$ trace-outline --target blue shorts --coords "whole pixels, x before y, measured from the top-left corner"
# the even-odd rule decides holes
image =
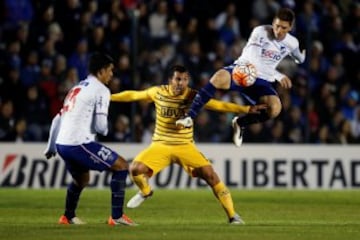
[[[231,77],[232,82],[231,80],[230,90],[238,91],[250,104],[254,105],[258,103],[259,102],[259,98],[263,96],[274,95],[278,95],[275,89],[274,90],[273,82],[270,82],[260,78],[257,78],[255,82],[252,86],[246,87],[242,87],[238,85],[233,81]],[[233,68],[237,65],[233,64],[228,66],[223,67],[223,69],[227,70],[230,74],[232,77],[232,74]]]
[[[65,162],[67,168],[71,175],[75,175],[86,172],[90,170],[94,170],[101,171],[108,170],[115,162],[119,157],[117,153],[101,144],[96,142],[91,142],[89,143],[80,145],[72,146],[56,144],[58,154],[60,155]]]

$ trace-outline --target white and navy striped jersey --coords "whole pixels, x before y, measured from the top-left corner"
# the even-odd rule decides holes
[[[299,49],[299,43],[297,38],[288,33],[283,40],[277,40],[271,36],[272,30],[272,25],[262,25],[254,28],[250,36],[246,45],[243,50],[242,55],[233,63],[249,62],[256,66],[257,72],[257,77],[268,81],[273,82],[276,80],[280,80],[284,76],[276,70],[277,65],[287,56],[289,55],[294,58],[296,63],[301,63],[305,60],[305,56],[302,55]]]

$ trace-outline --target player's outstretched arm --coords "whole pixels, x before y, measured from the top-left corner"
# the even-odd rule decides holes
[[[49,136],[46,148],[44,151],[44,154],[47,159],[49,159],[54,156],[56,155],[56,144],[55,144],[58,134],[61,122],[61,116],[62,115],[58,114],[53,118],[51,125],[49,133]]]
[[[297,48],[290,54],[291,56],[295,61],[295,63],[300,64],[304,62],[306,57],[306,51],[304,48],[300,53],[300,49],[298,48]]]
[[[239,105],[234,103],[219,101],[220,100],[211,99],[205,106],[205,108],[211,110],[221,112],[241,113],[245,113],[245,114],[249,113],[253,114],[256,113],[260,113],[261,110],[267,108],[267,105],[265,104],[256,105],[252,106],[248,105]]]
[[[113,94],[111,96],[111,101],[118,102],[130,102],[144,100],[148,99],[148,95],[146,90],[141,91],[129,90],[128,91],[124,91],[119,93]]]
[[[211,99],[205,106],[205,108],[211,110],[221,112],[230,112],[239,114],[242,113],[254,114],[258,114],[263,110],[267,108],[266,104],[253,105],[255,106],[246,105],[244,106],[233,103],[219,101],[217,100]],[[189,128],[193,126],[193,121],[191,117],[189,116],[184,116],[186,117],[180,119],[176,121],[176,126],[180,127],[181,128]]]

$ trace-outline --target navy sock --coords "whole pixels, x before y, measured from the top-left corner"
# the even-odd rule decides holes
[[[113,219],[117,219],[121,217],[123,213],[123,207],[125,194],[126,180],[128,174],[128,170],[124,170],[120,171],[114,171],[112,176],[111,183],[111,193],[112,213],[112,217]]]
[[[77,207],[79,199],[82,189],[73,182],[68,186],[67,190],[66,201],[65,209],[65,213],[64,215],[69,219],[71,219],[76,216],[75,211]]]
[[[215,95],[216,89],[209,81],[196,95],[194,99],[188,114],[193,119],[194,119],[205,104]]]
[[[237,119],[237,124],[238,122],[239,126],[244,127],[251,124],[255,123],[259,123],[267,121],[270,118],[266,110],[262,110],[261,109],[260,114],[248,114],[244,116]]]

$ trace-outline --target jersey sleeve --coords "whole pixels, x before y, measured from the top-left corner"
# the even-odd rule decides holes
[[[250,108],[250,106],[244,106],[233,103],[220,101],[219,100],[211,99],[210,100],[210,101],[206,103],[205,108],[207,109],[216,111],[221,112],[243,113],[248,113]]]
[[[130,102],[144,100],[151,100],[152,98],[152,94],[153,90],[152,90],[154,87],[148,89],[140,91],[131,90],[125,91],[111,95],[111,101],[120,102]]]
[[[250,35],[249,39],[248,37],[248,43],[246,44],[251,45],[258,44],[260,43],[261,33],[263,30],[263,26],[259,26],[259,27],[254,28]]]
[[[147,99],[145,100],[149,100],[154,101],[156,96],[156,94],[158,91],[160,87],[158,86],[153,86],[155,87],[151,87],[146,90]]]
[[[60,127],[61,123],[61,116],[62,115],[58,114],[53,118],[51,125],[49,133],[49,136],[46,149],[45,152],[49,152],[48,151],[56,153],[56,141]]]
[[[100,134],[105,135],[108,133],[108,113],[110,98],[110,93],[108,89],[107,89],[101,94],[100,94],[96,97],[94,117],[94,122],[93,126],[95,131]]]
[[[274,70],[274,74],[273,75],[275,80],[277,81],[281,81],[285,76],[285,75],[277,70]]]
[[[295,61],[297,64],[303,63],[305,60],[305,54],[301,53],[299,48],[294,49],[291,53],[291,56]]]
[[[305,60],[305,52],[302,53],[299,48],[299,44],[298,40],[294,37],[293,36],[291,43],[291,48],[290,56],[294,59],[297,64],[300,64],[304,62]]]

